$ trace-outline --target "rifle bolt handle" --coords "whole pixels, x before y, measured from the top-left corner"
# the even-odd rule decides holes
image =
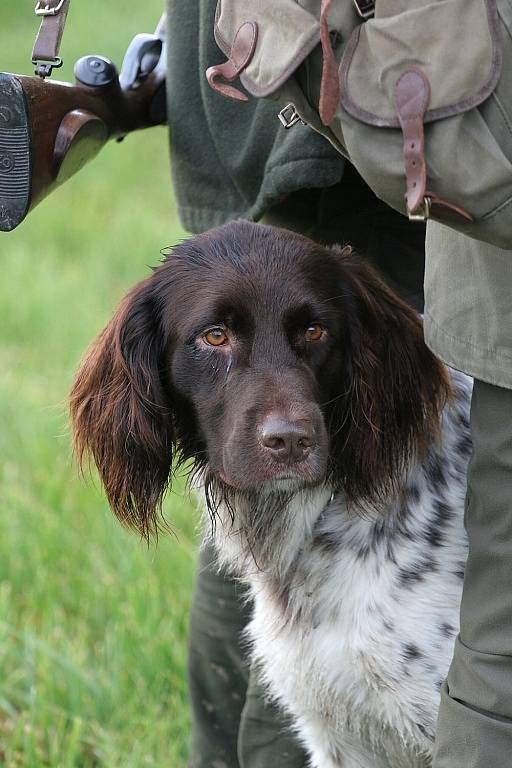
[[[108,86],[117,80],[118,75],[116,67],[112,61],[102,56],[96,55],[89,55],[79,59],[76,63],[74,69],[74,73],[77,81],[86,86],[93,87],[97,87]]]

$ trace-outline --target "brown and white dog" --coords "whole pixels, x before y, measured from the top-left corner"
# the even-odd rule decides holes
[[[93,455],[112,508],[121,521],[147,536],[158,531],[160,502],[169,482],[171,464],[191,466],[202,480],[212,524],[205,527],[217,547],[219,559],[247,584],[255,609],[248,629],[253,655],[270,692],[291,714],[315,768],[425,768],[430,765],[440,686],[447,672],[456,633],[467,542],[463,526],[466,465],[470,450],[468,418],[471,380],[447,369],[424,346],[421,318],[390,291],[350,248],[326,249],[298,235],[262,225],[238,222],[199,235],[172,248],[166,260],[130,292],[86,356],[70,397],[77,456]]]

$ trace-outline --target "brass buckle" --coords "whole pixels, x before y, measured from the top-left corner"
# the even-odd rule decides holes
[[[410,221],[415,221],[422,222],[427,221],[430,217],[430,213],[432,201],[431,197],[425,196],[422,203],[413,211],[408,210],[408,217]]]
[[[294,104],[290,103],[278,112],[278,117],[281,123],[285,129],[289,129],[300,121],[304,126],[306,123],[301,117],[298,113]]]
[[[375,10],[375,0],[353,0],[354,5],[357,13],[362,19],[366,20],[374,16]]]
[[[62,8],[66,0],[62,0],[54,7],[45,4],[45,0],[39,0],[36,5],[34,13],[39,16],[53,16],[58,14]]]

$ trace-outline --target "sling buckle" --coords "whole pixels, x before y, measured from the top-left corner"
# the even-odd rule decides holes
[[[39,0],[35,8],[35,14],[39,16],[54,16],[58,14],[62,8],[66,0],[61,0],[56,6],[52,6],[48,4],[48,0]]]

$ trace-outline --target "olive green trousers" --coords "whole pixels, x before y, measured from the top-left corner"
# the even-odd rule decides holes
[[[243,632],[250,615],[250,606],[244,603],[242,588],[216,568],[214,551],[206,547],[200,554],[195,592],[190,617],[189,646],[189,688],[192,710],[192,736],[190,768],[306,768],[307,758],[284,715],[267,700],[248,664]],[[424,225],[412,225],[403,217],[378,200],[349,166],[340,185],[324,190],[302,190],[269,211],[262,222],[300,232],[323,244],[348,243],[377,267],[389,282],[404,298],[421,311],[423,306]]]
[[[469,549],[461,608],[461,627],[447,681],[443,687],[438,721],[434,768],[509,768],[512,764],[512,390],[475,380],[471,411],[471,429],[473,440],[473,453],[469,468],[465,523],[469,539]]]

